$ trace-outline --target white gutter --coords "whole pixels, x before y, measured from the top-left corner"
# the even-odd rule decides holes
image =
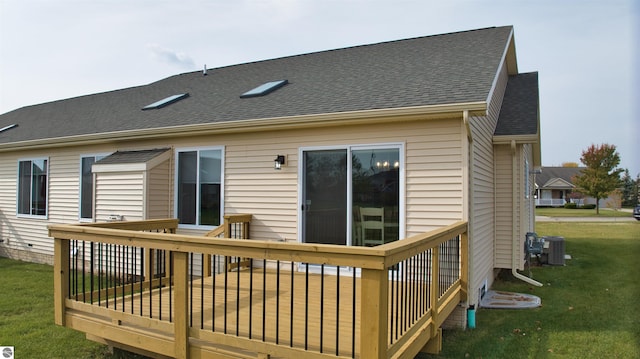
[[[512,219],[512,276],[528,283],[539,287],[543,287],[543,284],[521,274],[517,272],[517,263],[519,252],[522,247],[520,245],[519,236],[516,224],[515,218]],[[517,179],[517,171],[516,148],[516,140],[511,140],[512,166],[512,210],[516,213],[515,209],[517,205],[517,198],[518,194],[517,189],[518,184]]]

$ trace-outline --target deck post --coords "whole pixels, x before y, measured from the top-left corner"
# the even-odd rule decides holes
[[[184,252],[173,252],[174,270],[174,287],[175,295],[174,318],[174,330],[175,358],[184,359],[188,359],[189,355],[189,315],[188,308],[189,304],[188,297],[188,253]]]
[[[387,358],[388,338],[388,274],[386,270],[367,269],[363,268],[361,274],[361,290],[360,299],[361,303],[360,322],[360,358],[380,359]]]
[[[69,292],[69,270],[70,248],[70,242],[67,240],[58,238],[54,238],[54,315],[55,323],[58,325],[65,326],[65,301]]]
[[[432,250],[431,292],[430,293],[431,297],[430,298],[432,315],[431,315],[433,323],[430,338],[434,338],[437,337],[439,328],[439,313],[440,309],[438,303],[440,295],[439,282],[439,272],[441,263],[439,259],[440,249],[440,245],[436,245]]]
[[[460,262],[460,270],[461,288],[462,296],[461,301],[466,302],[468,299],[469,275],[469,249],[468,232],[468,228],[462,233],[460,235],[460,251],[461,255]]]

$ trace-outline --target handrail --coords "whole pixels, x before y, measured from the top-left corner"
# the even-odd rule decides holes
[[[114,244],[129,245],[135,240],[138,246],[146,247],[150,246],[158,249],[234,256],[241,252],[242,256],[278,260],[303,262],[308,261],[319,264],[343,266],[352,266],[371,269],[385,269],[423,250],[434,247],[443,242],[455,233],[465,229],[467,222],[460,222],[429,232],[375,247],[362,247],[327,244],[279,242],[263,240],[231,241],[226,238],[219,238],[180,234],[144,232],[129,233],[124,237],[119,229],[110,228],[105,224],[111,224],[115,227],[125,222],[102,223],[98,226],[54,224],[49,226],[49,236],[55,238],[68,238]]]
[[[203,236],[175,234],[178,221],[174,219],[144,221],[96,223],[76,225],[55,224],[49,226],[49,235],[54,238],[55,256],[55,317],[57,325],[65,325],[65,308],[71,308],[68,303],[70,263],[70,241],[74,241],[133,247],[170,254],[169,265],[163,272],[171,277],[148,278],[137,287],[131,286],[131,294],[136,288],[145,289],[169,285],[168,290],[174,292],[173,320],[175,357],[187,357],[190,330],[185,315],[194,304],[187,303],[191,296],[188,282],[193,281],[190,255],[197,253],[203,256],[203,278],[211,275],[211,257],[251,258],[253,264],[257,261],[290,262],[293,271],[293,263],[310,263],[317,265],[358,268],[359,273],[357,294],[354,275],[354,294],[358,299],[360,315],[354,321],[360,329],[358,349],[361,358],[392,358],[407,352],[415,354],[431,339],[438,343],[441,339],[438,328],[459,302],[466,299],[467,273],[467,222],[460,221],[432,231],[375,247],[355,247],[325,244],[310,244],[256,240],[239,240],[231,238],[230,223],[238,223],[243,238],[250,237],[247,227],[252,215],[226,215],[224,224]],[[240,271],[236,270],[230,277],[240,279]],[[438,352],[438,347],[432,345],[431,350]],[[391,317],[400,310],[400,317]],[[145,257],[152,261],[151,256],[145,253]],[[294,280],[291,273],[291,289]],[[80,304],[74,308],[87,307]],[[99,308],[100,313],[109,312]],[[411,307],[410,312],[401,312]]]

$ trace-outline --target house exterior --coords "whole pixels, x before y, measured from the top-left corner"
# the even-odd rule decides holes
[[[568,203],[574,203],[579,206],[596,204],[596,199],[592,197],[580,194],[573,182],[576,176],[580,176],[584,167],[563,167],[543,166],[535,175],[535,195],[537,207],[561,207]],[[609,205],[616,207],[616,201],[611,195],[606,198],[600,199],[599,206],[602,208]]]
[[[542,167],[541,172],[535,176],[536,194],[536,206],[562,207],[566,203],[574,202],[578,199],[570,199],[570,195],[576,187],[573,183],[573,178],[581,173],[582,168],[578,167]],[[582,200],[581,202],[577,204],[582,204]]]
[[[53,263],[53,240],[48,235],[48,225],[58,224],[179,218],[178,233],[204,234],[222,223],[224,214],[251,213],[251,239],[298,243],[317,243],[356,246],[394,242],[461,221],[468,222],[469,248],[468,297],[450,319],[456,326],[466,325],[465,307],[477,304],[499,269],[523,269],[525,233],[534,231],[534,171],[541,163],[537,73],[518,73],[513,27],[505,26],[380,43],[294,56],[180,74],[146,85],[30,106],[0,115],[0,255],[35,262]],[[377,230],[364,227],[366,208],[380,208],[385,223]]]

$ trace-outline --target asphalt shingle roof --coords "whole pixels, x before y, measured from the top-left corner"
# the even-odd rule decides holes
[[[169,150],[169,148],[160,148],[158,149],[145,150],[131,151],[117,151],[103,158],[96,162],[96,164],[104,165],[107,164],[124,164],[141,163],[145,163],[156,157]]]
[[[533,72],[509,76],[508,82],[494,135],[498,136],[509,135],[534,135],[538,133],[539,103],[538,72]]]
[[[573,183],[573,177],[581,173],[584,167],[542,167],[542,172],[536,175],[535,179],[536,185],[542,188],[550,181],[554,179],[559,178],[569,183]]]
[[[14,123],[19,126],[0,133],[0,144],[24,141],[101,133],[231,121],[391,108],[486,101],[512,33],[512,26],[506,26],[415,38],[313,53],[211,69],[205,77],[200,71],[176,75],[147,85],[84,96],[25,107],[0,115],[0,128]],[[241,94],[263,83],[287,78],[289,84],[266,96],[242,99]],[[143,107],[169,96],[188,92],[188,97],[160,109],[142,111]]]

